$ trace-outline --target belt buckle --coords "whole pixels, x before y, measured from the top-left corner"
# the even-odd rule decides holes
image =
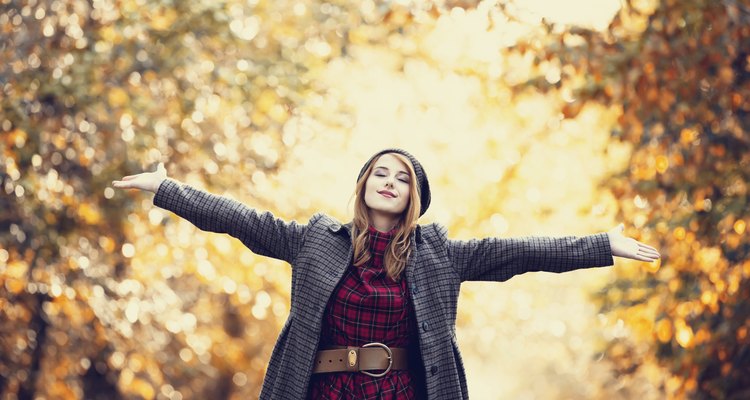
[[[382,343],[376,342],[372,342],[361,346],[362,348],[371,347],[380,347],[384,349],[387,353],[387,357],[389,362],[387,369],[383,372],[378,374],[369,372],[362,370],[358,371],[364,374],[376,378],[384,376],[391,370],[393,362],[392,352],[388,346]]]

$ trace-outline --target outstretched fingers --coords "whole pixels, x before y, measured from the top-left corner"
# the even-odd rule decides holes
[[[637,256],[644,257],[648,258],[648,261],[651,261],[660,258],[660,254],[653,248],[652,247],[639,244],[637,255]]]
[[[136,186],[134,186],[134,182],[131,177],[131,179],[127,179],[123,178],[122,180],[116,180],[112,182],[113,187],[120,188],[132,188]]]
[[[657,249],[653,247],[639,242],[639,245],[649,250],[658,254],[658,250]]]
[[[644,245],[644,251],[657,257],[660,257],[660,253],[654,248],[650,246]]]

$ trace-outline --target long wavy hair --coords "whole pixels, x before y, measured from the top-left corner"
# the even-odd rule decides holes
[[[410,189],[409,200],[396,225],[396,233],[385,250],[384,259],[384,267],[387,274],[393,280],[398,282],[405,267],[412,250],[410,244],[410,235],[416,228],[418,219],[420,215],[420,207],[421,201],[417,186],[417,180],[415,171],[409,159],[398,153],[383,153],[393,155],[407,166],[410,175],[409,184]],[[352,228],[352,237],[354,252],[354,265],[358,267],[368,262],[371,258],[369,247],[369,236],[368,227],[372,224],[365,199],[366,183],[377,161],[382,155],[372,161],[356,185],[354,196],[356,197]]]

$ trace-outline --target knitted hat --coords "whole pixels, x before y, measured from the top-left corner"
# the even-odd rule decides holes
[[[362,177],[367,169],[374,159],[383,154],[388,153],[398,153],[406,157],[410,160],[416,175],[418,183],[417,186],[418,192],[420,196],[421,202],[420,216],[424,214],[429,206],[431,198],[430,193],[429,184],[427,176],[418,160],[412,155],[406,151],[398,148],[389,148],[380,151],[372,156],[365,164],[362,168],[357,179],[358,182]]]

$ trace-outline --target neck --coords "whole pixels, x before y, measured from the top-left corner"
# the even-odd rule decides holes
[[[383,232],[387,232],[394,228],[397,224],[400,219],[396,216],[386,214],[371,210],[370,214],[370,218],[372,226],[379,231]]]

